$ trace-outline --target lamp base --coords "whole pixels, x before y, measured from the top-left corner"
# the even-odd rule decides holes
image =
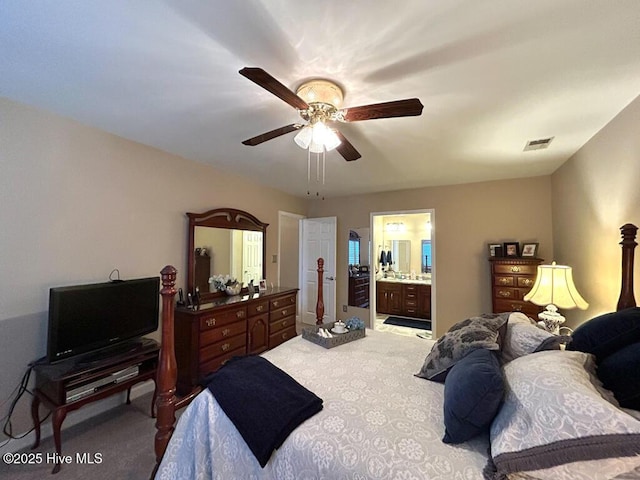
[[[546,330],[558,336],[560,327],[565,321],[565,317],[560,314],[556,306],[552,304],[546,306],[544,311],[538,314],[539,321],[538,324],[542,326]]]

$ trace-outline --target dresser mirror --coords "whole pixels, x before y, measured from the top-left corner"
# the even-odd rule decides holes
[[[206,300],[223,294],[210,291],[209,277],[217,275],[230,276],[235,278],[246,286],[252,280],[256,287],[260,279],[266,278],[266,229],[268,225],[247,212],[238,209],[220,208],[201,213],[187,213],[189,220],[187,254],[187,290],[193,293],[198,288],[202,300]]]
[[[367,227],[349,228],[348,253],[348,268],[349,282],[348,305],[363,308],[369,308],[370,259],[370,229]]]

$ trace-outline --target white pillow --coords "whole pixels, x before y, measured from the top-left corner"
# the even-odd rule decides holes
[[[628,473],[640,468],[640,421],[619,408],[611,392],[604,389],[595,375],[595,359],[592,355],[579,352],[553,350],[520,357],[504,365],[506,391],[504,403],[493,422],[490,431],[492,459],[497,471],[494,478],[518,473],[531,475],[535,478],[554,480],[590,478],[610,479],[618,475],[610,464],[619,462],[623,473]]]

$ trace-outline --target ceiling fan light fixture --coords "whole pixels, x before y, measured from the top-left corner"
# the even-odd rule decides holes
[[[322,79],[316,79],[304,83],[297,88],[296,95],[305,100],[308,104],[319,103],[329,104],[337,109],[341,107],[343,102],[343,91],[338,85],[330,81]]]
[[[300,147],[304,149],[308,149],[311,143],[313,135],[312,129],[310,125],[307,125],[298,132],[294,138],[295,143]]]

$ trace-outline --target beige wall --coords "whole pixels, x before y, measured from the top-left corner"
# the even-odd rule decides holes
[[[351,307],[345,315],[340,307],[347,304],[348,290],[348,267],[347,248],[349,228],[369,225],[371,212],[379,213],[383,212],[434,209],[432,238],[435,246],[436,268],[435,302],[436,306],[436,335],[440,336],[453,324],[472,315],[491,311],[490,272],[487,256],[487,243],[513,240],[524,242],[540,242],[539,256],[551,259],[553,255],[550,194],[551,190],[550,176],[491,182],[453,186],[426,188],[379,194],[354,196],[313,201],[309,205],[309,217],[337,216],[337,305],[338,317],[356,315],[367,318],[370,311]]]
[[[0,98],[0,262],[4,284],[0,293],[0,402],[5,402],[25,371],[28,363],[45,354],[47,321],[48,290],[51,286],[106,281],[112,269],[118,268],[123,279],[157,275],[164,265],[173,264],[178,270],[178,286],[185,285],[187,211],[200,212],[219,207],[232,207],[246,210],[270,225],[267,231],[267,255],[277,254],[278,210],[302,214],[306,213],[306,201],[249,182],[243,179],[74,122],[63,118]],[[29,430],[31,422],[25,413],[14,419],[14,432]],[[276,283],[277,264],[267,262],[267,278]]]
[[[555,261],[573,266],[575,285],[590,305],[586,311],[564,311],[568,325],[574,326],[599,314],[615,310],[620,288],[620,264],[619,227],[626,223],[632,223],[640,226],[640,137],[638,130],[640,123],[640,97],[638,97],[552,175],[553,227]]]

